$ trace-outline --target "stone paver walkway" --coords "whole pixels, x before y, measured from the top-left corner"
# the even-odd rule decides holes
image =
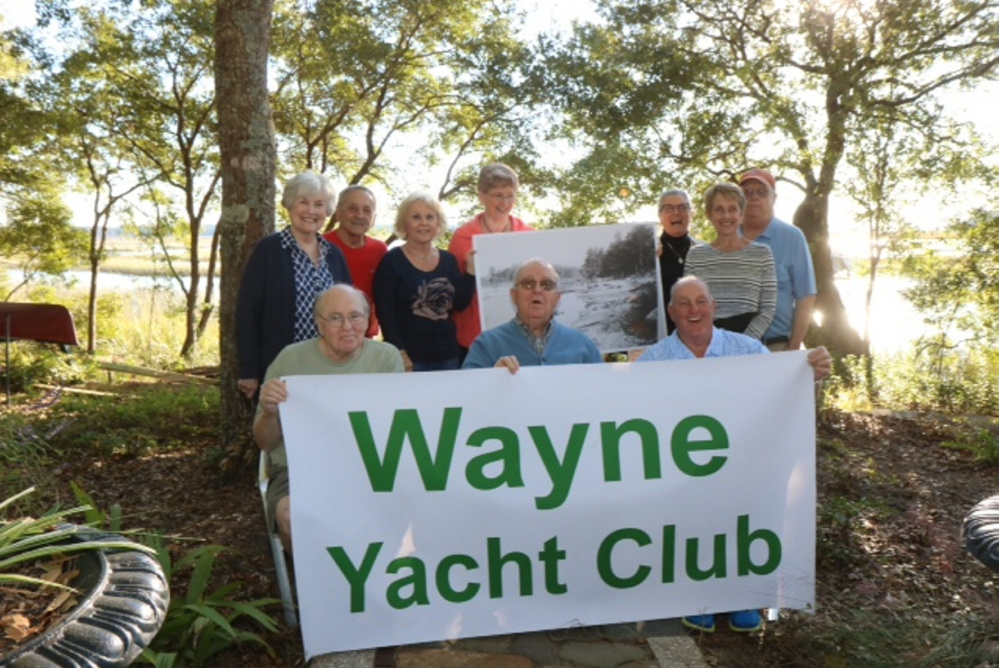
[[[309,662],[309,668],[378,668],[393,666],[397,668],[708,668],[701,652],[676,619],[640,623],[577,627],[537,632],[466,639],[456,641],[408,645],[376,653],[372,650],[321,655]]]

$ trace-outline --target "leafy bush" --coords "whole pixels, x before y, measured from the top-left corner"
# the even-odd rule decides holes
[[[4,383],[9,379],[12,392],[23,392],[29,390],[36,383],[63,385],[71,385],[80,383],[93,376],[94,365],[87,358],[71,353],[65,353],[48,344],[41,344],[29,342],[20,342],[11,348],[10,363]]]
[[[839,408],[846,410],[868,410],[878,407],[900,410],[940,411],[955,414],[999,415],[999,359],[993,351],[986,350],[954,351],[933,356],[915,351],[886,355],[876,355],[873,360],[873,386],[869,381],[865,358],[851,356],[842,360],[828,386],[828,394]]]
[[[67,396],[52,410],[52,419],[74,418],[49,444],[63,452],[71,452],[75,449],[95,449],[104,454],[123,454],[138,456],[152,451],[187,445],[190,439],[204,433],[205,425],[217,424],[220,398],[218,388],[201,386],[178,388],[150,384],[144,387],[138,387],[127,397],[111,403],[105,397]]]
[[[277,622],[263,609],[280,604],[279,599],[265,598],[249,601],[241,601],[232,597],[240,586],[240,582],[231,582],[209,593],[208,588],[217,558],[226,548],[215,545],[202,546],[190,552],[174,565],[168,550],[161,541],[157,548],[157,555],[175,593],[170,603],[165,622],[150,646],[142,652],[138,660],[162,668],[181,666],[196,668],[211,665],[212,658],[222,651],[243,643],[254,643],[263,647],[273,656],[273,650],[259,634],[240,627],[235,623],[247,621],[266,631],[277,632]],[[184,595],[176,595],[181,586],[174,580],[182,573],[191,570],[191,576]]]

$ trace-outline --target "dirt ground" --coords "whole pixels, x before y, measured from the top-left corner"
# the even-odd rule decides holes
[[[854,414],[829,411],[819,423],[819,510],[816,614],[788,613],[761,635],[748,638],[724,631],[698,639],[708,661],[717,666],[776,666],[815,665],[804,651],[803,638],[851,620],[851,611],[862,610],[883,618],[937,619],[946,624],[958,624],[967,613],[995,614],[996,598],[992,573],[964,551],[959,532],[963,516],[977,502],[997,492],[997,467],[977,462],[969,451],[942,445],[960,433],[959,425],[940,417]],[[67,491],[72,480],[90,492],[101,509],[120,504],[126,527],[157,531],[172,536],[175,557],[200,544],[218,544],[232,548],[216,571],[220,582],[235,579],[246,584],[239,594],[247,600],[277,595],[253,470],[224,481],[207,455],[216,444],[208,437],[185,448],[145,457],[104,461],[77,457],[59,464],[55,472]],[[295,633],[288,631],[267,638],[277,655],[272,658],[256,646],[231,651],[213,664],[221,668],[303,665],[300,641]],[[851,665],[825,656],[826,666]],[[928,649],[913,647],[913,658]]]

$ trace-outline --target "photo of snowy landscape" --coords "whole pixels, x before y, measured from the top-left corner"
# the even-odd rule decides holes
[[[656,342],[662,329],[660,309],[660,289],[655,250],[655,224],[639,223],[562,228],[528,233],[481,235],[474,237],[477,289],[483,330],[502,324],[515,316],[509,293],[516,270],[526,260],[537,258],[552,264],[559,276],[560,302],[555,316],[560,323],[584,331],[604,353],[644,348]]]

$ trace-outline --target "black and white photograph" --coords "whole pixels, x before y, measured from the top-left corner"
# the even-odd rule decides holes
[[[651,223],[625,223],[544,230],[526,234],[478,235],[474,239],[477,288],[483,331],[509,321],[515,315],[509,291],[517,268],[528,259],[540,259],[552,264],[559,276],[558,288],[561,298],[556,313],[557,320],[565,325],[583,331],[594,341],[602,353],[619,352],[647,347],[656,342],[665,325],[661,325],[659,274],[656,267],[655,225]]]

